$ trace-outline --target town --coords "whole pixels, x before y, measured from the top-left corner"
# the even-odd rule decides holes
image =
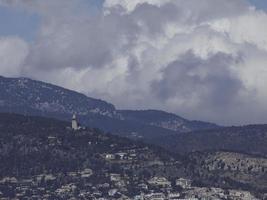
[[[1,144],[1,155],[5,157],[4,149],[7,149],[13,146],[20,148],[26,145],[21,143],[28,142],[30,137],[31,144],[26,147],[24,151],[16,153],[26,158],[37,160],[35,165],[26,167],[30,160],[15,160],[16,164],[12,166],[9,172],[1,175],[0,184],[0,200],[16,199],[19,200],[24,199],[35,200],[74,199],[113,200],[117,199],[124,200],[168,200],[191,199],[231,199],[235,200],[252,199],[258,199],[249,192],[231,189],[225,189],[213,187],[201,186],[189,177],[183,164],[179,159],[171,156],[165,151],[146,145],[132,142],[126,139],[101,133],[96,130],[80,127],[76,117],[74,114],[71,127],[64,127],[55,125],[48,127],[39,130],[38,135],[28,135],[12,135],[12,145]],[[44,157],[49,152],[49,159],[53,158],[51,161],[43,160],[39,166],[40,157]]]
[[[218,188],[196,187],[191,185],[191,181],[187,179],[181,178],[174,180],[156,176],[152,178],[146,179],[145,177],[131,176],[128,174],[113,173],[106,171],[95,172],[89,168],[79,171],[69,172],[65,174],[42,174],[26,179],[18,180],[14,177],[6,177],[0,180],[0,186],[1,190],[0,195],[0,200],[7,200],[13,197],[12,199],[29,199],[34,200],[45,199],[49,200],[56,199],[81,199],[110,200],[120,199],[121,200],[131,199],[138,200],[168,200],[191,199],[223,199],[244,200],[257,199],[248,192],[235,190],[225,190]]]

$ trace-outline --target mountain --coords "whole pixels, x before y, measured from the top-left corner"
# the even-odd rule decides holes
[[[10,78],[0,77],[0,112],[18,113],[20,114],[44,116],[65,120],[70,120],[73,113],[77,114],[79,119],[82,124],[97,128],[123,136],[138,139],[148,140],[152,137],[163,137],[166,135],[174,135],[181,132],[187,132],[195,130],[201,130],[219,127],[217,125],[203,122],[191,121],[182,118],[176,115],[160,111],[130,111],[116,110],[115,106],[102,100],[91,98],[79,93],[60,87],[50,84],[25,78]]]
[[[104,133],[96,129],[86,128],[76,131],[70,128],[71,123],[40,117],[33,117],[20,115],[0,113],[0,198],[7,199],[109,199],[140,199],[140,194],[144,195],[145,199],[151,199],[154,194],[164,196],[164,200],[175,196],[184,199],[245,199],[264,199],[264,195],[267,191],[266,175],[267,165],[267,159],[263,157],[258,157],[239,153],[218,151],[210,152],[197,152],[182,156],[171,153],[161,148],[109,134]]]
[[[183,118],[174,114],[156,110],[142,110],[138,111],[126,110],[121,110],[119,111],[118,111],[125,120],[135,121],[141,123],[170,130],[174,131],[183,132],[190,132],[196,130],[206,130],[211,129],[218,128],[218,125],[210,123],[198,121],[191,121]]]
[[[116,111],[113,105],[103,101],[91,98],[79,93],[46,83],[41,82],[32,80],[25,78],[8,78],[0,77],[0,89],[1,93],[0,100],[0,105],[2,110],[13,112],[15,111],[20,112],[26,114],[43,114],[50,113],[67,114],[71,115],[75,113],[79,115],[87,115],[91,113],[106,116],[112,117],[116,116]]]
[[[172,136],[167,136],[160,139],[162,140],[156,139],[150,142],[157,144],[170,150],[170,151],[182,154],[186,154],[191,152],[202,151],[218,151],[223,150],[230,151],[239,152],[256,155],[265,156],[267,155],[267,125],[247,125],[249,126],[233,127],[229,127],[210,130],[200,131],[188,133],[183,133],[178,135]]]

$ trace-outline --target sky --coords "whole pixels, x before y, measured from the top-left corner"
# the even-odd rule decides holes
[[[266,10],[267,8],[267,2],[264,0],[250,0],[250,3],[255,6],[255,7],[259,9]]]
[[[267,1],[262,0],[86,0],[0,0],[0,75],[10,77],[27,77],[48,82],[81,92],[89,96],[102,99],[112,103],[119,109],[159,109],[174,113],[189,119],[203,120],[225,125],[237,125],[257,123],[267,123]]]

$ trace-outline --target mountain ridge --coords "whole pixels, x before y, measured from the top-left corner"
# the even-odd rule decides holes
[[[175,114],[164,111],[158,110],[148,109],[150,110],[118,110],[119,113],[126,118],[140,122],[143,121],[143,123],[168,129],[170,130],[184,132],[190,132],[196,130],[209,129],[218,128],[219,126],[213,123],[206,122],[194,120],[189,120],[179,116]]]
[[[104,131],[113,132],[123,136],[135,138],[164,136],[165,133],[171,135],[183,132],[189,132],[195,130],[209,129],[218,127],[217,125],[204,122],[198,122],[187,120],[177,115],[163,111],[154,110],[154,112],[161,116],[161,121],[148,120],[146,117],[150,115],[150,111],[139,111],[119,110],[112,104],[102,100],[89,97],[83,94],[58,86],[52,84],[26,78],[6,78],[2,76],[0,78],[0,112],[10,112],[22,114],[46,116],[65,120],[69,120],[72,114],[76,113],[82,122],[89,126],[103,129]],[[139,120],[132,119],[131,115],[137,115]],[[154,133],[153,135],[146,132]]]

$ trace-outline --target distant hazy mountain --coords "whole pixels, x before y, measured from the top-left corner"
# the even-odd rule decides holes
[[[149,139],[153,137],[159,137],[164,136],[167,134],[171,135],[183,132],[189,132],[195,130],[200,130],[214,128],[218,125],[203,122],[191,121],[182,118],[176,115],[160,111],[126,111],[118,110],[111,104],[101,100],[88,97],[82,94],[50,84],[25,78],[10,78],[0,77],[0,112],[18,113],[28,115],[37,115],[51,117],[66,120],[70,120],[73,113],[76,113],[82,124],[98,128],[124,136],[135,138],[139,138]]]
[[[197,121],[191,121],[183,118],[174,114],[156,110],[144,110],[140,111],[124,110],[120,110],[122,111],[118,111],[125,120],[129,120],[147,124],[148,125],[159,127],[170,130],[174,131],[183,132],[188,132],[196,130],[211,129],[217,128],[219,127],[215,124],[205,122]]]

